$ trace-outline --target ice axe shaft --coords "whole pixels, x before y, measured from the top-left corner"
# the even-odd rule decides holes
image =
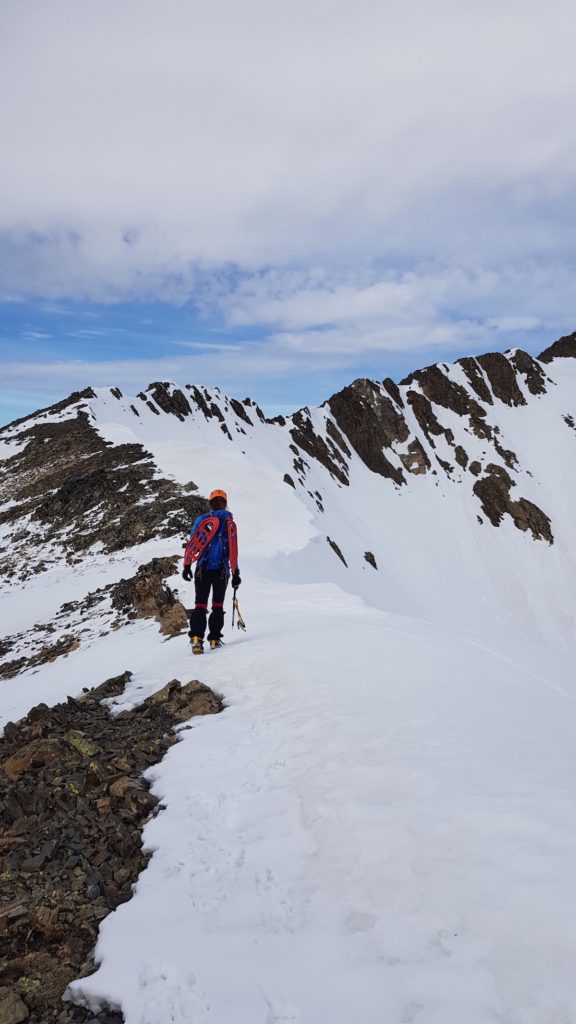
[[[234,588],[233,593],[233,605],[232,628],[234,627],[235,615],[237,615],[237,627],[245,631],[246,629],[246,625],[242,617],[239,606],[236,592],[237,588]]]

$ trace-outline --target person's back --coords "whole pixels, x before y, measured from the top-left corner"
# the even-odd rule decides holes
[[[230,530],[233,519],[232,513],[227,509],[227,494],[221,490],[216,490],[211,493],[209,501],[210,507],[209,511],[197,517],[190,532],[191,540],[202,525],[212,518],[219,521],[218,527],[204,534],[204,548],[198,558],[194,577],[195,587],[195,606],[191,613],[189,635],[191,639],[193,653],[198,654],[203,653],[203,641],[206,629],[208,600],[212,589],[212,608],[208,623],[209,630],[208,640],[212,650],[222,645],[222,631],[224,623],[224,599],[230,573]],[[182,577],[188,581],[192,579],[191,562],[187,562],[188,556],[191,560],[194,555],[188,555],[188,546]],[[234,550],[234,558],[232,584],[236,590],[241,581]]]
[[[233,518],[232,513],[225,508],[214,508],[198,517],[192,527],[191,536],[200,523],[212,517],[216,517],[221,521],[217,531],[203,552],[198,560],[198,567],[213,570],[224,568],[228,577],[230,572],[229,563],[229,551],[227,521]]]

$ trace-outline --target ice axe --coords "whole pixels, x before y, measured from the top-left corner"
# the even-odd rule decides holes
[[[246,625],[242,617],[238,602],[237,595],[237,588],[233,588],[233,603],[232,624],[232,628],[234,627],[235,615],[237,616],[237,628],[246,631]]]

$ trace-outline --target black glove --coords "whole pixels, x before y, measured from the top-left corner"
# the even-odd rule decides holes
[[[232,579],[232,585],[233,589],[237,589],[241,584],[241,579],[238,568],[236,568],[233,574]]]
[[[192,569],[191,565],[186,565],[182,572],[182,578],[187,581],[192,581]]]

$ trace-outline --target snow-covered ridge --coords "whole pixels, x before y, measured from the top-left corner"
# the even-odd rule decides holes
[[[556,587],[574,588],[573,539],[576,523],[576,503],[570,499],[576,429],[576,337],[558,341],[537,360],[519,350],[426,367],[400,382],[359,379],[315,409],[303,408],[290,417],[267,419],[253,400],[237,401],[216,389],[158,381],[136,396],[125,395],[116,387],[84,391],[1,430],[0,494],[6,499],[1,518],[4,570],[14,582],[51,565],[81,563],[89,552],[123,551],[156,538],[182,536],[213,486],[225,486],[242,527],[246,522],[243,552],[265,561],[289,559],[284,569],[316,578],[333,578],[380,606],[401,608],[430,614],[430,596],[438,580],[440,597],[433,614],[456,613],[460,620],[476,622],[494,610],[507,624],[519,618],[502,597],[519,587],[522,606],[545,607],[556,634],[571,635],[573,621],[565,606],[551,612],[549,600],[533,595],[542,566],[556,578]],[[486,575],[491,576],[495,609],[473,598],[485,593]],[[30,543],[41,531],[42,545],[31,563]],[[418,566],[406,579],[406,568],[419,550]]]
[[[268,421],[253,402],[232,400],[216,389],[158,381],[136,397],[114,388],[89,389],[0,431],[2,662],[13,661],[0,684],[0,728],[42,701],[49,705],[123,674],[130,681],[112,700],[114,713],[132,708],[176,678],[185,683],[196,674],[226,701],[223,715],[195,720],[149,777],[163,810],[145,826],[144,845],[153,855],[130,900],[103,921],[96,951],[99,971],[72,984],[71,994],[85,1006],[121,1008],[127,1024],[246,1024],[279,1022],[393,1024],[541,1024],[575,1019],[573,853],[574,841],[576,590],[574,453],[576,441],[576,341],[573,335],[536,360],[518,351],[425,368],[400,383],[357,380],[319,407]],[[245,635],[225,631],[226,647],[201,659],[191,657],[185,630],[168,640],[151,618],[119,622],[109,600],[119,581],[133,581],[144,562],[177,567],[161,584],[189,608],[193,592],[177,569],[183,535],[212,487],[226,487],[239,531]]]

